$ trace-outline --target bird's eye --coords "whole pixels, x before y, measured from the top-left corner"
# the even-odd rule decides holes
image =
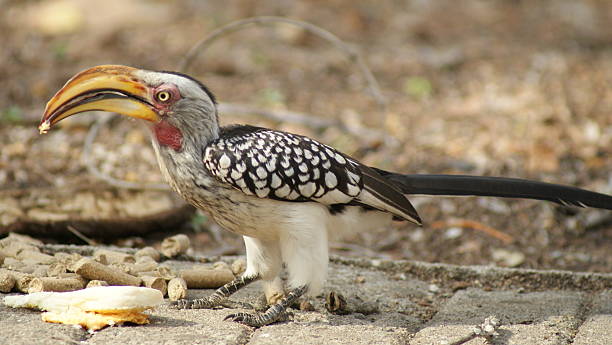
[[[156,99],[160,102],[165,102],[163,103],[170,101],[171,97],[171,96],[170,92],[166,91],[160,91],[155,95]]]

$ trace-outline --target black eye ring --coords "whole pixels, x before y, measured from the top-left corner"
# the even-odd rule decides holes
[[[172,97],[171,93],[167,91],[160,91],[155,96],[157,100],[164,103],[170,101],[170,100]]]

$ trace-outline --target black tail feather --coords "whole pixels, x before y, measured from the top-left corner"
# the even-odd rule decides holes
[[[402,174],[398,174],[378,169],[375,169],[388,180],[396,183],[403,193],[410,194],[464,196],[468,195],[534,199],[551,201],[563,205],[570,205],[582,207],[592,207],[612,210],[612,196],[574,187],[514,178],[459,175]]]

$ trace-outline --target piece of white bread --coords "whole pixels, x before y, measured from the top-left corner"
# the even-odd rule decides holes
[[[43,321],[73,324],[79,324],[91,330],[96,330],[106,326],[130,322],[141,324],[148,323],[148,315],[141,313],[145,310],[155,307],[163,302],[163,297],[160,291],[152,288],[125,286],[101,286],[70,292],[39,292],[26,295],[8,296],[4,297],[4,303],[8,306],[16,308],[20,307],[40,309],[48,312],[42,315]]]

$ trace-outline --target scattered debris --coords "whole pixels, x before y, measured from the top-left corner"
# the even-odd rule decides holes
[[[331,291],[326,297],[325,307],[330,313],[337,314],[348,314],[347,305],[345,297],[341,294],[334,291]]]
[[[190,246],[190,240],[185,234],[179,234],[174,236],[166,238],[162,241],[161,246],[161,253],[166,256],[171,258],[176,256],[180,254],[185,254]]]
[[[194,268],[180,271],[180,277],[183,278],[189,288],[216,288],[220,287],[234,279],[234,275],[231,270],[223,268],[216,269],[200,268]]]
[[[169,281],[168,286],[168,296],[171,301],[175,301],[186,298],[187,294],[187,284],[183,278],[174,278]]]
[[[475,327],[469,335],[447,345],[461,345],[466,343],[478,337],[482,337],[486,339],[487,342],[492,343],[494,338],[500,334],[497,331],[501,325],[500,321],[497,317],[493,316],[488,316],[481,325]]]

